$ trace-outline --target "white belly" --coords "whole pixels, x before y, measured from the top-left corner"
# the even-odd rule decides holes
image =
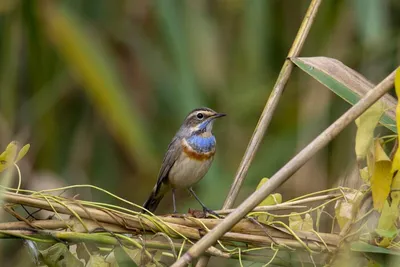
[[[206,160],[202,161],[190,158],[183,152],[169,172],[168,180],[172,188],[189,188],[203,178],[207,172],[212,162],[213,158]]]

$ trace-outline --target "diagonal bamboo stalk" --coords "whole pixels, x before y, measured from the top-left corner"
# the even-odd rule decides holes
[[[284,90],[293,68],[293,64],[290,59],[292,57],[297,57],[299,54],[302,48],[310,30],[322,0],[314,0],[310,3],[309,7],[286,59],[283,65],[279,75],[256,127],[235,176],[233,183],[223,206],[223,209],[232,208],[252,161],[258,149],[262,139],[272,119],[273,114]]]
[[[252,137],[248,145],[244,155],[236,173],[235,177],[222,209],[228,209],[232,208],[237,197],[240,189],[247,174],[252,161],[255,155],[272,119],[273,114],[277,106],[293,68],[293,64],[289,59],[289,58],[298,56],[302,48],[310,30],[322,0],[312,0],[290,50],[281,70],[273,89],[261,115]],[[195,267],[204,267],[208,264],[209,257],[201,257]]]
[[[391,74],[372,90],[367,93],[364,97],[324,131],[274,175],[271,178],[271,179],[249,197],[232,213],[225,218],[218,226],[214,228],[205,236],[193,246],[177,261],[172,266],[174,267],[185,266],[193,260],[203,254],[205,250],[216,242],[222,235],[228,231],[248,213],[300,168],[304,164],[317,152],[324,147],[348,125],[362,114],[366,110],[392,88],[394,82],[395,70]]]

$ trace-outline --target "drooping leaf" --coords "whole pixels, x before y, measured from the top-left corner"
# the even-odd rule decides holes
[[[371,185],[373,202],[375,210],[381,211],[388,196],[389,196],[390,188],[392,181],[391,162],[388,156],[387,156],[380,143],[377,139],[375,142],[375,163],[374,168],[371,179]]]
[[[355,147],[357,159],[364,159],[366,156],[370,148],[373,144],[374,134],[374,130],[379,121],[379,120],[384,112],[384,107],[381,102],[377,102],[368,109],[355,121],[357,126],[356,141]]]
[[[390,195],[392,200],[390,204],[386,201],[380,216],[377,228],[375,232],[382,237],[381,241],[377,242],[378,246],[387,247],[391,244],[392,240],[396,237],[398,232],[397,227],[397,221],[399,217],[400,213],[398,208],[400,203],[400,172],[397,172],[396,176],[393,179],[391,187],[391,191]]]
[[[396,203],[392,203],[392,205],[391,206],[387,200],[386,200],[382,210],[381,216],[379,218],[378,227],[374,230],[382,233],[386,231],[393,232],[393,231],[397,232],[396,229],[396,223],[397,219],[399,216],[399,211],[397,207]],[[384,236],[382,237],[386,237],[388,236]]]
[[[391,193],[392,205],[396,205],[397,208],[400,203],[400,172],[397,172],[394,178],[393,179],[391,187]]]
[[[352,105],[358,102],[360,98],[366,94],[370,90],[375,86],[360,74],[345,65],[341,62],[335,59],[324,57],[299,57],[297,58],[291,58],[292,62],[300,68],[346,101]],[[380,123],[397,134],[396,122],[394,108],[397,104],[396,99],[387,94],[379,101],[382,102],[385,108],[385,114],[380,118]]]

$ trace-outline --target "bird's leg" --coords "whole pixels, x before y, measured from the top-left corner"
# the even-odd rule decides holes
[[[172,191],[173,208],[173,213],[175,214],[177,213],[176,206],[175,192],[175,188],[173,188]]]
[[[220,217],[220,216],[212,210],[207,208],[203,202],[199,199],[192,188],[190,186],[189,191],[192,194],[202,207],[204,212],[207,213],[212,214],[218,217],[219,219]]]

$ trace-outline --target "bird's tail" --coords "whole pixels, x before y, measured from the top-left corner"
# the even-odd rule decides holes
[[[142,213],[145,213],[146,211],[147,210],[151,212],[154,212],[158,206],[160,202],[164,196],[165,192],[165,190],[161,190],[162,188],[166,186],[162,184],[157,184],[153,189],[149,197],[145,203],[143,204],[143,208],[147,209],[146,210],[142,209]]]

